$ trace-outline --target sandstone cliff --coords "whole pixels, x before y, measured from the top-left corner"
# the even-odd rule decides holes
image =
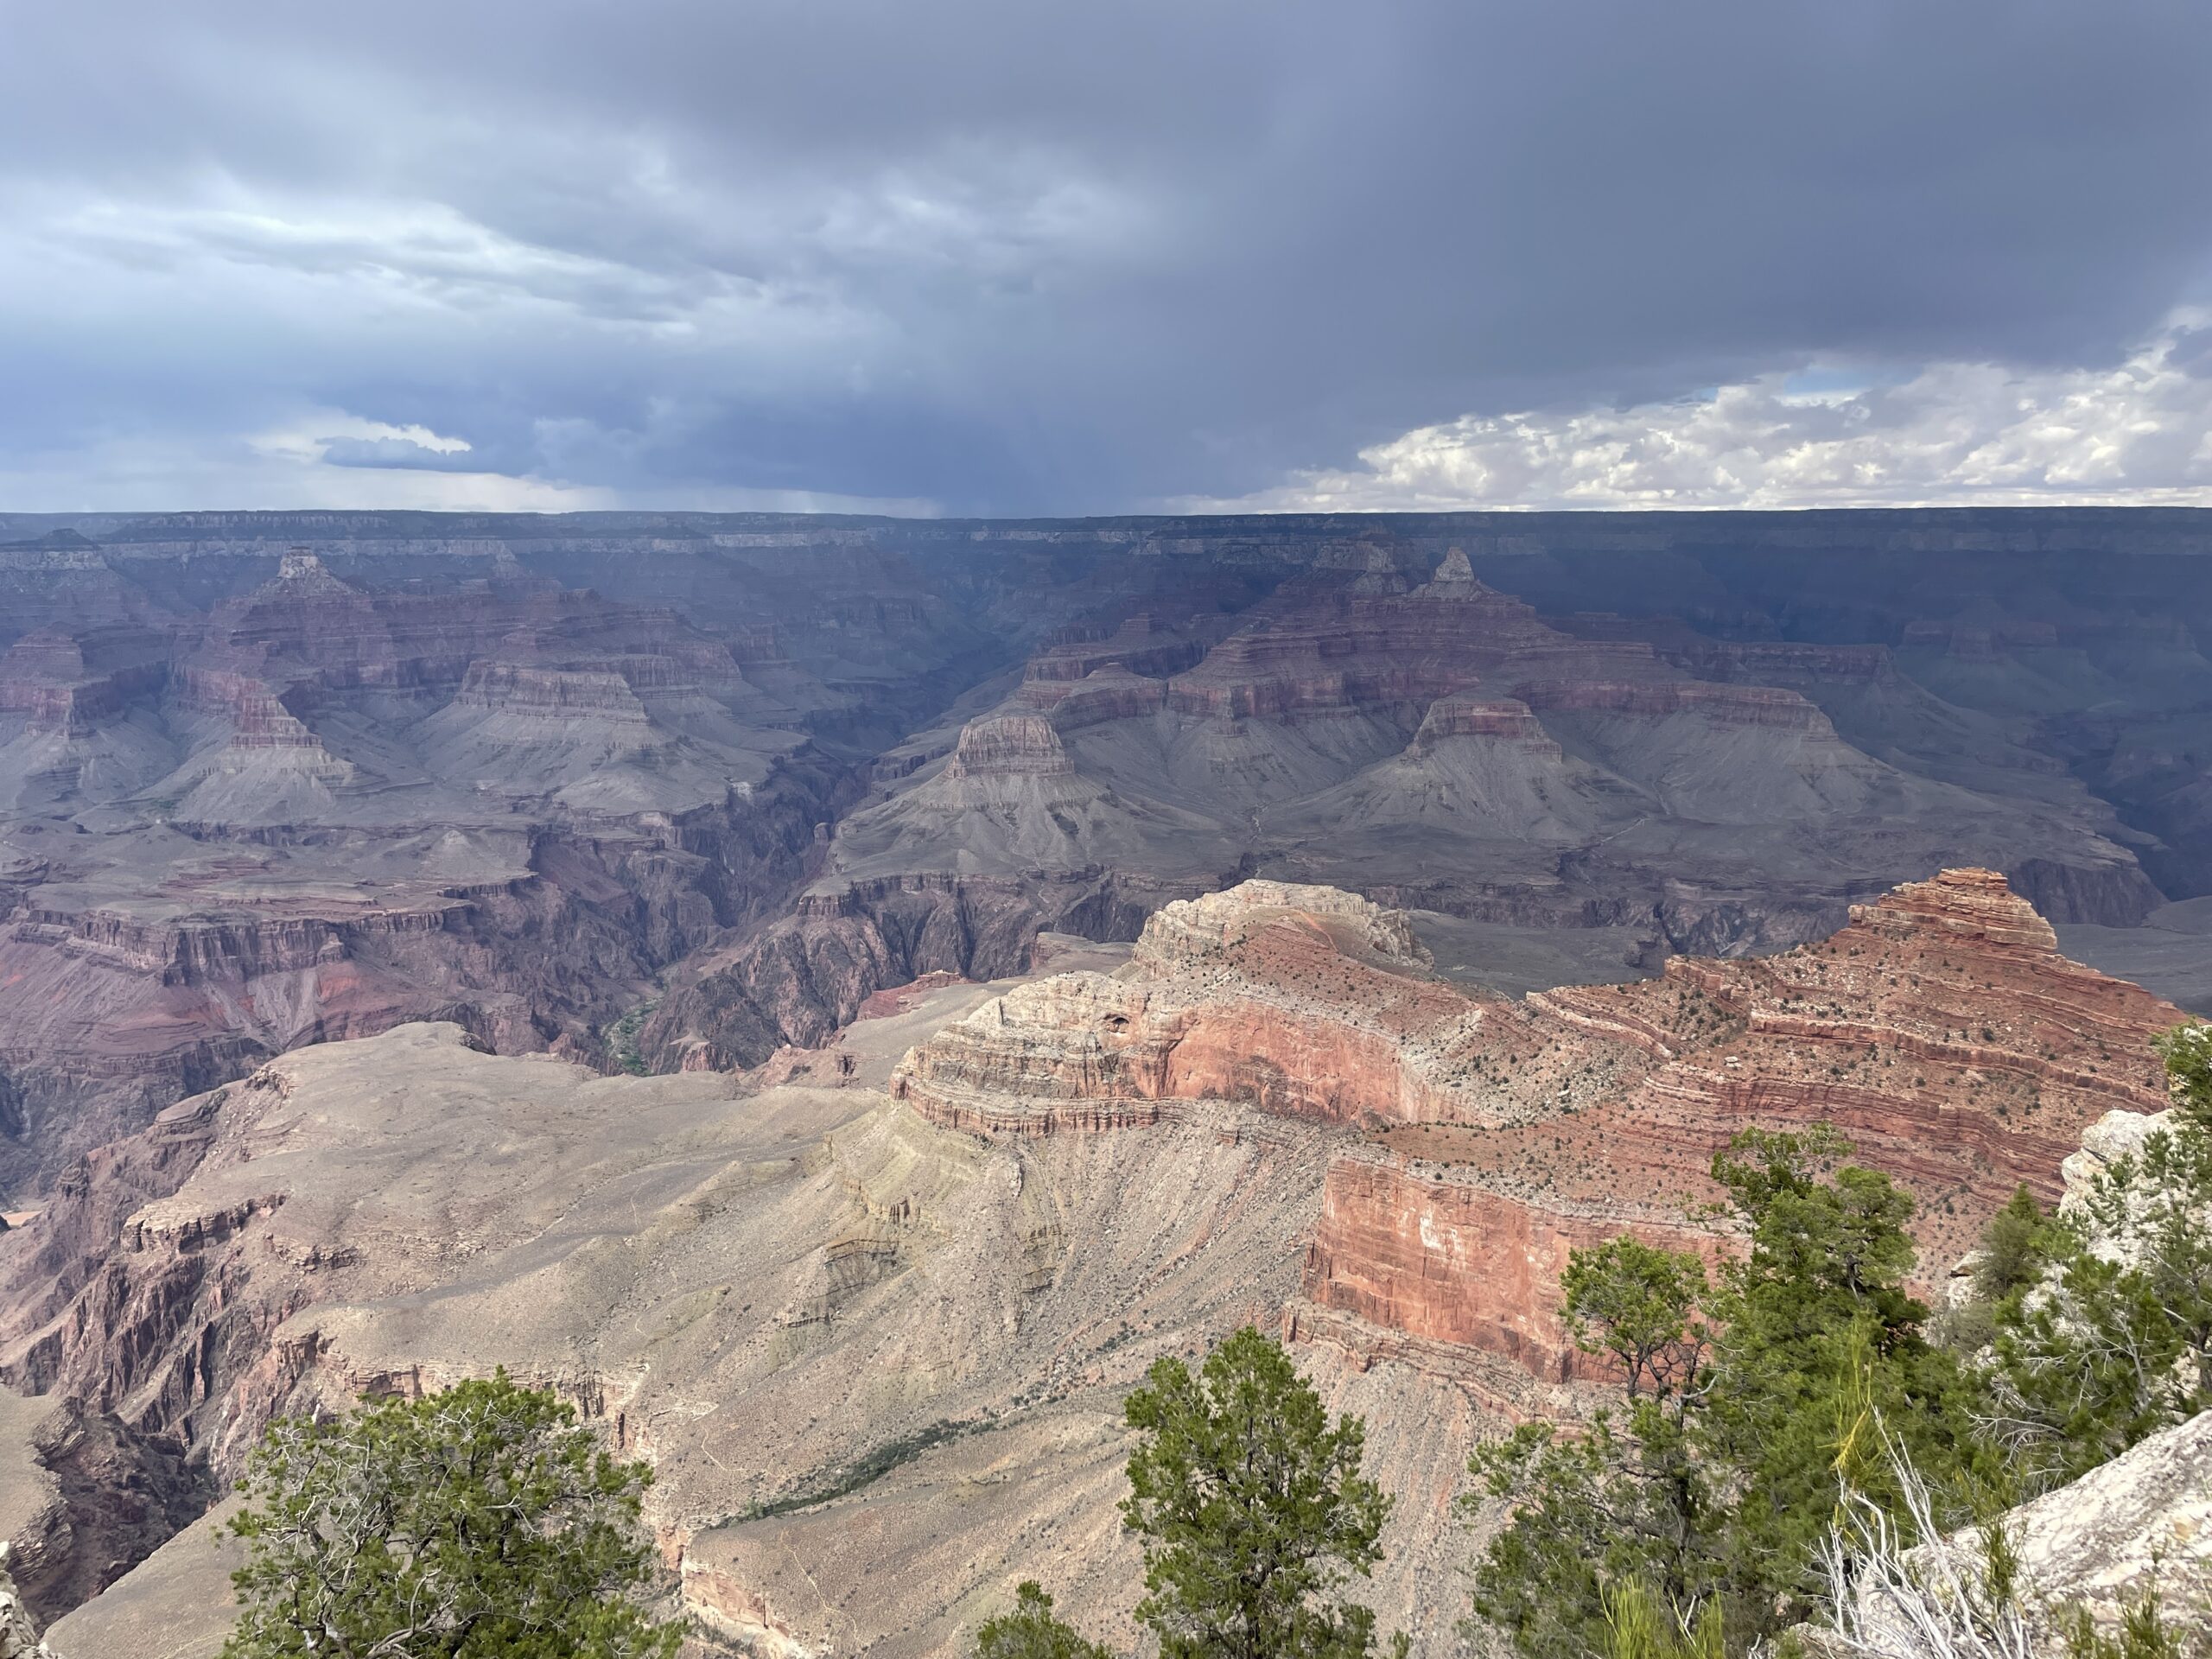
[[[1834,1123],[1922,1201],[1916,1230],[1929,1262],[1948,1262],[2018,1183],[2055,1198],[2063,1163],[2101,1113],[2162,1102],[2163,1074],[2148,1038],[2181,1018],[2179,1009],[2062,957],[2048,925],[1990,872],[1963,870],[1904,887],[1866,906],[1834,938],[1776,957],[1723,963],[1677,957],[1660,978],[1630,986],[1567,988],[1513,1001],[1478,996],[1433,977],[1402,916],[1332,890],[1258,882],[1157,912],[1124,970],[1026,985],[940,1033],[903,1059],[891,1086],[932,1122],[993,1135],[1141,1128],[1200,1099],[1249,1100],[1268,1111],[1363,1126],[1371,1135],[1332,1162],[1304,1282],[1311,1303],[1442,1352],[1471,1349],[1552,1385],[1571,1382],[1582,1365],[1551,1312],[1567,1253],[1630,1227],[1673,1245],[1700,1240],[1686,1210],[1713,1197],[1705,1167],[1734,1128]],[[1499,1403],[1521,1408],[1527,1390],[1484,1367]],[[1317,1314],[1302,1327],[1320,1337],[1340,1329]]]

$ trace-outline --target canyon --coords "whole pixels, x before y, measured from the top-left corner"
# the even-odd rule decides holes
[[[765,515],[332,513],[0,516],[0,1183],[29,1195],[71,1159],[289,1048],[422,1019],[454,1020],[501,1052],[560,1052],[605,1068],[734,1068],[830,1038],[874,993],[936,972],[983,978],[1022,971],[1041,930],[1128,941],[1159,906],[1252,876],[1336,885],[1417,912],[1452,971],[1507,991],[1649,974],[1670,955],[1773,951],[1834,930],[1852,903],[1950,863],[2000,869],[2091,957],[2197,1001],[2212,993],[2212,878],[2190,734],[2212,701],[2200,515],[2053,512],[1483,515],[946,523]]]
[[[1368,1416],[1373,1470],[1401,1498],[1375,1600],[1429,1652],[1450,1648],[1465,1535],[1447,1517],[1473,1440],[1516,1420],[1586,1410],[1593,1376],[1553,1313],[1567,1251],[1623,1230],[1725,1253],[1730,1240],[1696,1216],[1711,1154],[1733,1128],[1834,1122],[1916,1195],[1924,1274],[1934,1283],[2017,1182],[2056,1198],[2085,1128],[2165,1099],[2149,1037],[2182,1017],[2171,1004],[2067,959],[2047,924],[1994,873],[1960,869],[1871,900],[1834,937],[1764,958],[1677,958],[1654,979],[1506,997],[1442,976],[1408,915],[1338,889],[1257,880],[1160,908],[1130,947],[1048,934],[1039,974],[986,986],[950,979],[880,1001],[830,1043],[746,1071],[607,1077],[554,1054],[500,1056],[450,1022],[294,1050],[78,1164],[44,1213],[0,1240],[0,1379],[138,1444],[181,1447],[219,1488],[269,1417],[505,1370],[558,1389],[658,1471],[650,1513],[686,1605],[721,1640],[758,1651],[950,1652],[1020,1578],[1036,1577],[1092,1632],[1125,1641],[1137,1565],[1111,1503],[1127,1445],[1117,1402],[1158,1353],[1192,1353],[1243,1322],[1282,1334],[1332,1404]],[[57,1653],[83,1652],[205,1652],[219,1640],[221,1560],[203,1520],[54,1628]],[[33,1528],[19,1559],[53,1559]]]
[[[1473,1438],[1514,1420],[1584,1410],[1592,1373],[1551,1308],[1567,1252],[1622,1230],[1715,1253],[1706,1166],[1734,1128],[1834,1124],[1913,1192],[1929,1291],[2018,1184],[2049,1198],[2090,1124],[2164,1103],[2150,1036],[2212,1002],[2210,519],[2191,511],[1466,514],[991,522],[731,514],[0,514],[0,1466],[17,1584],[67,1656],[222,1618],[206,1517],[270,1415],[507,1369],[556,1387],[660,1471],[652,1518],[686,1604],[725,1643],[772,1652],[948,1652],[1020,1575],[1039,1577],[1094,1634],[1124,1643],[1134,1557],[1114,1522],[1121,1396],[1156,1353],[1192,1352],[1247,1320],[1282,1334],[1336,1408],[1359,1409],[1400,1507],[1376,1605],[1440,1652],[1463,1598],[1448,1506]]]

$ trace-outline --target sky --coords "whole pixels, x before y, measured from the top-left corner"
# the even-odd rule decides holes
[[[0,0],[0,511],[302,507],[776,509],[1005,515],[1211,510],[2212,502],[2212,5],[2195,0],[380,0],[370,6],[270,0]]]

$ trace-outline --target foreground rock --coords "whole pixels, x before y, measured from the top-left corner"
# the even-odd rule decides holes
[[[2085,1614],[2099,1637],[2118,1644],[2126,1616],[2155,1596],[2161,1624],[2176,1652],[2197,1652],[2212,1632],[2212,1412],[2148,1438],[2069,1484],[2007,1512],[1997,1522],[2012,1560],[2012,1602],[2004,1609],[2010,1639],[1992,1644],[1961,1628],[1973,1617],[1961,1607],[1981,1599],[1989,1575],[1990,1541],[1980,1527],[1878,1561],[1859,1575],[1837,1618],[1802,1630],[1808,1650],[1840,1659],[1941,1659],[1962,1650],[2031,1651],[2057,1658],[2075,1653],[2077,1623]]]
[[[2168,1623],[2202,1639],[2212,1631],[2212,1414],[2206,1414],[2150,1438],[2083,1478],[2009,1513],[2005,1524],[2027,1580],[2053,1610],[2084,1605],[2107,1635],[2115,1634],[2126,1603],[2157,1583]],[[1978,1541],[1969,1534],[1958,1547],[1972,1551]]]
[[[37,1626],[27,1610],[10,1575],[10,1554],[6,1546],[0,1543],[0,1659],[56,1659],[52,1651],[41,1641]]]

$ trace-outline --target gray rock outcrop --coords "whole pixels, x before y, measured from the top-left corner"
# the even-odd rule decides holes
[[[38,1628],[24,1605],[10,1573],[10,1549],[4,1542],[0,1542],[0,1659],[54,1659],[51,1651],[41,1639]]]

